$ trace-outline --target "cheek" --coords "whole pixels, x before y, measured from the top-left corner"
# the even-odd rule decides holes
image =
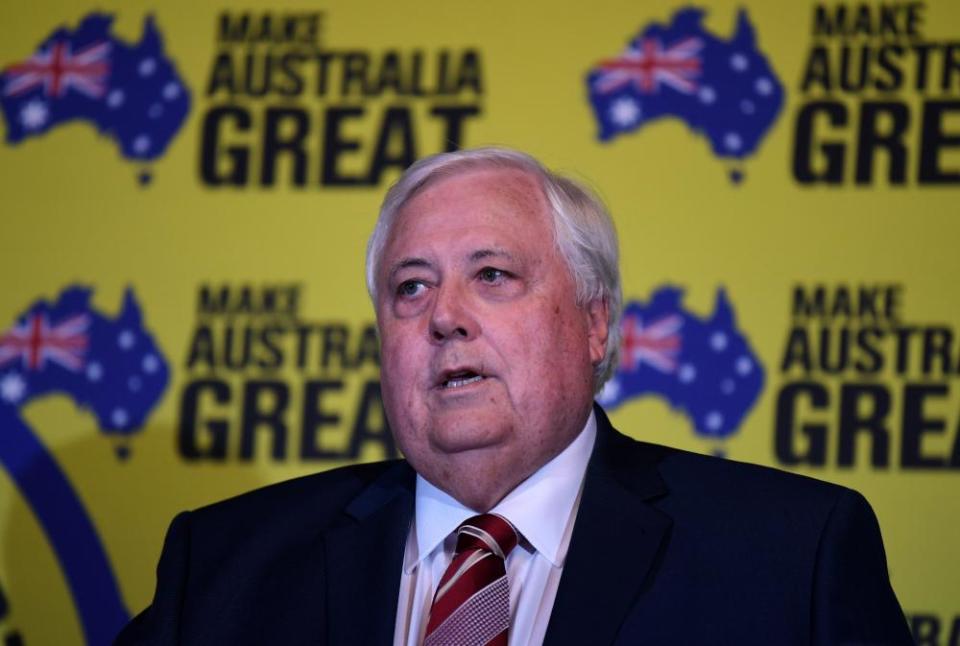
[[[555,306],[550,311],[552,316],[534,331],[536,340],[535,349],[541,372],[545,373],[547,384],[567,383],[571,376],[580,374],[584,370],[591,372],[586,366],[591,363],[591,351],[588,330],[578,310],[571,311],[561,306]]]
[[[550,388],[551,384],[555,384],[560,371],[572,359],[564,349],[566,344],[564,335],[569,334],[552,316],[545,319],[530,318],[517,322],[516,326],[509,331],[512,336],[512,350],[507,355],[507,365],[512,367],[523,376],[521,385],[532,391],[541,392]]]
[[[405,326],[396,321],[392,321],[388,324],[382,325],[380,337],[380,348],[381,368],[384,373],[392,375],[407,373],[412,366],[417,348],[414,342],[416,338],[414,330],[409,326]]]
[[[418,405],[423,393],[424,380],[429,373],[429,348],[426,344],[417,342],[417,338],[412,331],[399,331],[394,329],[383,334],[380,349],[381,371],[381,386],[385,404],[390,405],[395,414],[408,415],[412,406]]]
[[[403,393],[410,382],[409,372],[411,367],[409,353],[404,352],[401,344],[391,343],[388,339],[384,339],[381,345],[381,386],[385,405],[401,405],[404,398]]]

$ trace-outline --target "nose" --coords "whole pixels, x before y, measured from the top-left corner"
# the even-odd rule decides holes
[[[429,323],[429,335],[434,342],[441,343],[456,339],[467,341],[476,337],[479,331],[479,324],[469,301],[469,295],[465,293],[462,286],[447,283],[439,288],[435,295]]]

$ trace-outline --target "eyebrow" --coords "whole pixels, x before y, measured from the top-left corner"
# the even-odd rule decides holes
[[[434,267],[433,263],[422,257],[408,257],[400,260],[394,264],[389,273],[391,279],[402,270],[413,267],[430,269]],[[505,258],[510,260],[514,259],[514,255],[502,248],[484,248],[472,252],[468,257],[469,262],[476,262],[488,258],[494,257]]]
[[[430,262],[423,258],[417,257],[409,257],[401,260],[394,264],[389,273],[390,278],[394,277],[397,273],[406,268],[413,267],[431,268],[433,266]]]
[[[469,260],[473,262],[492,257],[500,257],[512,260],[514,256],[506,250],[501,248],[489,248],[477,250],[470,254]]]

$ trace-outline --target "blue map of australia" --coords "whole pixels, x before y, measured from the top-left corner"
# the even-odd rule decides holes
[[[685,7],[676,12],[668,25],[654,23],[643,28],[619,55],[599,62],[588,72],[586,81],[589,98],[598,127],[598,139],[608,141],[619,135],[636,131],[650,122],[667,117],[679,118],[696,133],[707,137],[715,157],[740,160],[754,153],[781,111],[784,100],[783,86],[766,57],[759,49],[754,28],[744,10],[739,11],[733,36],[727,41],[703,29],[703,10]]]
[[[140,431],[167,388],[170,373],[168,361],[147,326],[139,300],[132,289],[128,289],[116,317],[102,312],[92,304],[92,289],[77,285],[66,288],[55,301],[36,300],[0,335],[0,464],[30,507],[57,558],[70,589],[85,638],[83,643],[96,646],[110,643],[129,618],[108,553],[78,491],[74,489],[67,473],[24,412],[31,402],[54,395],[71,399],[78,407],[91,412],[103,434],[112,438],[118,457],[125,459],[129,454],[126,438]]]
[[[657,289],[648,302],[634,301],[626,303],[621,324],[620,365],[597,399],[610,410],[633,398],[651,396],[663,399],[672,407],[688,417],[697,435],[720,439],[736,433],[745,417],[757,400],[763,388],[765,371],[743,332],[737,326],[735,314],[724,290],[718,289],[714,311],[704,319],[687,311],[682,304],[683,293],[680,289],[668,286]]]
[[[112,15],[94,13],[85,17],[76,29],[59,28],[40,43],[34,53],[24,60],[7,65],[0,76],[0,102],[6,125],[6,142],[12,145],[43,134],[66,122],[85,121],[115,140],[123,157],[136,161],[153,161],[162,155],[183,124],[190,108],[190,93],[164,49],[162,37],[151,17],[145,19],[141,40],[134,44],[124,43],[111,33]]]

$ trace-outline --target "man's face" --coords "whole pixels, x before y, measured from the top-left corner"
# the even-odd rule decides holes
[[[391,427],[404,454],[421,475],[468,506],[483,512],[566,447],[583,427],[593,398],[593,367],[602,360],[607,333],[605,305],[598,301],[583,308],[576,306],[574,281],[556,247],[547,202],[536,179],[516,169],[476,169],[431,183],[402,208],[380,261],[376,309],[381,336],[383,399]]]

